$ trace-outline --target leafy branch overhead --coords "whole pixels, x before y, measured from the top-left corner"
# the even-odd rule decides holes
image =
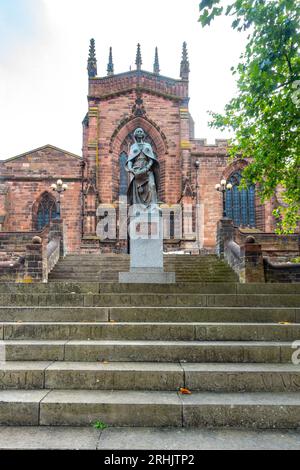
[[[211,126],[232,131],[234,136],[231,143],[230,153],[233,157],[238,155],[252,159],[244,171],[244,182],[257,183],[263,200],[276,196],[278,204],[275,214],[279,221],[279,227],[282,232],[289,233],[295,229],[300,219],[300,4],[299,0],[235,0],[230,3],[219,0],[202,0],[200,4],[200,21],[203,27],[208,26],[218,16],[225,15],[232,18],[232,28],[238,32],[248,31],[247,43],[238,65],[232,68],[232,73],[237,76],[238,95],[226,105],[224,114],[210,113],[212,117]]]

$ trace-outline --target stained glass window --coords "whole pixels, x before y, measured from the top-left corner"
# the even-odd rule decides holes
[[[36,224],[36,228],[37,230],[41,230],[53,219],[58,218],[57,208],[55,198],[51,197],[49,193],[45,193],[40,201],[37,213]]]
[[[233,186],[232,190],[228,190],[226,194],[226,213],[227,217],[231,218],[236,226],[255,227],[256,222],[255,209],[255,185],[248,186],[248,188],[239,190],[239,187],[242,177],[240,172],[235,172],[228,180]]]

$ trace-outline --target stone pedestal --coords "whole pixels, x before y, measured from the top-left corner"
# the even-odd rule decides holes
[[[129,217],[130,253],[130,272],[119,272],[119,283],[156,283],[160,284],[165,283],[175,283],[175,273],[171,272],[164,272],[163,257],[163,226],[162,213],[157,205],[148,208],[138,207],[132,208]]]

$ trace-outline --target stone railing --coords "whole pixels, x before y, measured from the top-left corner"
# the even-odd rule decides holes
[[[262,233],[250,233],[235,227],[231,219],[223,219],[218,222],[217,237],[217,252],[218,256],[224,258],[236,273],[238,274],[240,282],[245,283],[258,282],[300,282],[300,263],[294,263],[288,262],[291,258],[299,256],[299,235],[293,235],[283,236],[274,234]]]
[[[37,232],[0,232],[0,281],[29,282],[47,282],[49,273],[58,261],[60,257],[65,255],[65,241],[64,226],[62,220],[53,220],[43,231]]]
[[[232,268],[238,275],[240,274],[241,254],[241,247],[232,240],[231,240],[226,243],[226,244],[224,248],[224,257],[228,263]]]
[[[60,240],[58,239],[52,239],[47,245],[47,273],[49,274],[53,268],[54,268],[58,261],[60,257]]]

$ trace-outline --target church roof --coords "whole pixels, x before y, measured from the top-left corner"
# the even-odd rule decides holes
[[[157,79],[159,81],[166,81],[172,83],[181,83],[182,81],[179,77],[178,79],[159,74],[145,70],[141,69],[139,70],[132,70],[115,74],[111,76],[96,76],[91,78],[92,81],[110,81],[110,82],[114,79],[130,77],[137,77],[146,76]]]
[[[46,145],[40,147],[15,156],[11,157],[7,159],[1,160],[1,163],[9,162],[15,160],[25,157],[31,154],[45,150],[53,150],[58,151],[76,159],[82,160],[82,157],[71,152],[62,149],[58,147],[54,146],[50,144],[46,144]]]

